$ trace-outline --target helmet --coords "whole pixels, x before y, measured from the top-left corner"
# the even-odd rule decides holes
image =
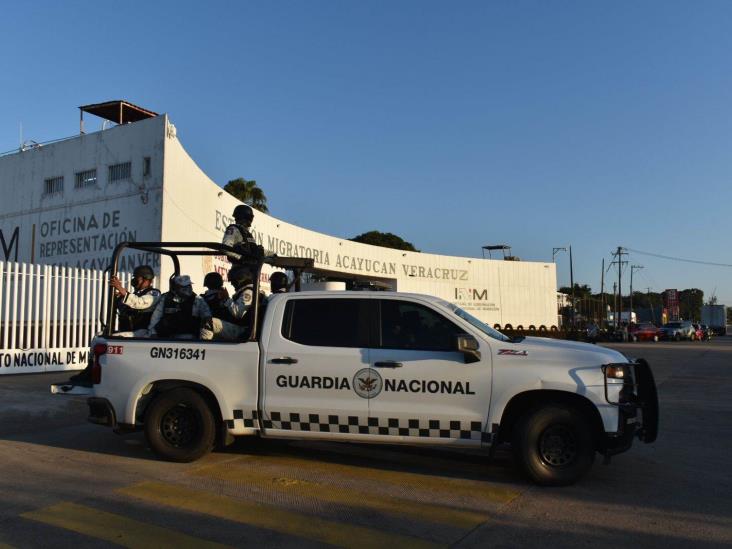
[[[236,264],[233,265],[228,274],[228,280],[237,288],[249,283],[253,283],[253,272],[251,267],[247,265]]]
[[[180,297],[189,297],[193,295],[191,280],[188,275],[181,275],[173,277],[171,288],[174,294]]]
[[[133,278],[138,277],[138,276],[144,279],[149,280],[154,280],[154,273],[151,267],[147,265],[142,265],[135,268],[133,272]]]
[[[248,205],[244,204],[240,204],[234,209],[233,214],[234,219],[239,223],[240,222],[247,227],[251,225],[254,215],[252,208]]]
[[[287,289],[288,285],[288,279],[287,275],[283,272],[277,271],[272,274],[269,278],[272,292],[277,292],[283,289]]]
[[[217,272],[211,272],[207,274],[206,273],[203,283],[204,286],[210,289],[219,289],[223,287],[223,277]]]

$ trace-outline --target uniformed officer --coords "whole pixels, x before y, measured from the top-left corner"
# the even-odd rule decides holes
[[[227,256],[232,263],[237,263],[248,260],[255,259],[261,259],[265,253],[262,246],[257,244],[255,239],[250,230],[254,215],[253,210],[249,205],[241,204],[236,207],[233,212],[235,223],[228,226],[223,238],[222,243],[235,249],[238,253],[227,252]]]
[[[235,292],[232,297],[225,300],[224,305],[224,314],[212,318],[210,325],[203,329],[201,335],[201,339],[215,339],[227,341],[240,341],[250,332],[251,320],[249,312],[253,302],[254,294],[253,280],[254,276],[252,267],[244,264],[234,264],[228,274],[229,281],[235,287]]]
[[[161,292],[152,286],[154,278],[154,273],[151,267],[147,265],[142,265],[134,268],[131,283],[135,292],[129,292],[122,284],[117,276],[111,277],[109,283],[115,292],[119,331],[113,335],[122,337],[148,337],[148,326],[154,310],[160,298]],[[91,358],[85,370],[70,377],[69,382],[76,385],[91,386]],[[95,339],[91,339],[90,348],[94,348]]]
[[[200,338],[202,326],[210,324],[211,312],[204,299],[193,292],[190,277],[185,274],[172,279],[171,291],[162,295],[152,315],[149,327],[150,337],[172,337],[185,339]]]
[[[140,337],[147,335],[147,329],[153,312],[161,295],[160,291],[152,286],[154,275],[152,268],[147,265],[141,265],[134,269],[131,282],[135,292],[129,292],[122,284],[117,276],[111,277],[110,284],[114,289],[117,297],[116,304],[118,311],[120,335],[126,335]]]
[[[288,292],[289,284],[287,275],[283,272],[277,271],[271,275],[269,279],[270,283],[271,293],[284,293]]]
[[[224,303],[229,297],[227,290],[223,286],[224,283],[223,278],[218,272],[209,272],[204,278],[203,284],[208,289],[202,296],[211,311],[212,316],[221,318],[225,313],[225,308]]]

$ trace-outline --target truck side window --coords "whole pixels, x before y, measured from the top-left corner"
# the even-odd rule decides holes
[[[394,300],[380,300],[380,340],[382,348],[442,351],[455,351],[455,335],[465,332],[437,312],[416,303]]]
[[[332,299],[291,299],[287,304],[283,320],[282,335],[287,339],[305,345],[335,347],[368,347],[368,300],[360,299]]]

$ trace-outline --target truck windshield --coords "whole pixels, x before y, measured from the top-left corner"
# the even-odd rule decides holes
[[[462,309],[453,304],[448,302],[443,303],[458,316],[468,322],[473,326],[489,336],[500,341],[508,342],[512,339],[501,333],[468,313]]]

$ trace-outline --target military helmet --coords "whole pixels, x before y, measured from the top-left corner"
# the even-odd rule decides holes
[[[133,272],[133,278],[140,277],[147,280],[154,280],[154,272],[150,266],[146,265],[142,265],[135,268]]]
[[[288,284],[288,279],[287,275],[283,272],[277,271],[272,274],[269,279],[270,281],[272,291],[275,292],[281,289],[287,288]]]
[[[203,284],[206,288],[213,289],[218,289],[222,288],[224,283],[223,278],[218,272],[211,272],[206,274],[204,279]]]
[[[234,264],[228,274],[228,279],[236,288],[248,283],[253,283],[253,270],[250,266],[241,264]]]
[[[235,208],[233,212],[233,216],[237,223],[241,222],[244,224],[251,224],[254,217],[253,209],[248,205],[244,204],[240,204]]]

